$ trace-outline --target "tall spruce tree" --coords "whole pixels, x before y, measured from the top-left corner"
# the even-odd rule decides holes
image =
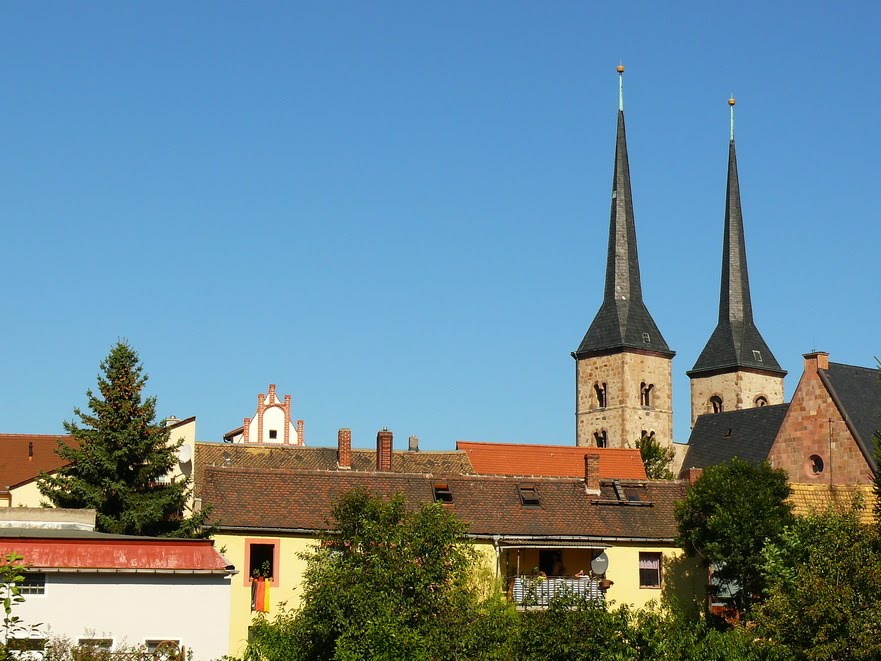
[[[41,492],[55,507],[92,508],[97,511],[96,527],[101,532],[154,536],[201,536],[209,532],[205,526],[209,512],[204,510],[187,516],[185,511],[191,488],[189,479],[164,480],[174,466],[181,441],[170,440],[170,431],[155,421],[156,397],[141,397],[147,379],[137,353],[126,341],[119,341],[100,365],[102,373],[98,378],[99,395],[87,390],[89,414],[75,407],[74,412],[79,421],[64,422],[64,426],[75,442],[71,446],[60,441],[56,453],[69,464],[52,475],[42,474],[38,483]]]

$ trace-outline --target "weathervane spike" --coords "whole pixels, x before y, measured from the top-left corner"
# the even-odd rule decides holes
[[[619,75],[619,92],[618,107],[619,111],[623,111],[623,76],[624,68],[623,64],[619,64],[616,69]]]
[[[734,142],[734,107],[736,103],[733,93],[729,98],[728,103],[730,107],[730,140]]]

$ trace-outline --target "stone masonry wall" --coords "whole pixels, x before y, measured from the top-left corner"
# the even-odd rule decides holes
[[[719,396],[723,401],[723,411],[741,410],[754,407],[756,398],[764,395],[769,405],[784,404],[784,382],[783,377],[738,370],[740,371],[703,377],[692,377],[691,382],[691,426],[693,427],[698,416],[713,411],[710,401],[711,396]]]

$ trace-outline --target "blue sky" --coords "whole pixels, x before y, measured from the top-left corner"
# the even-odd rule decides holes
[[[163,3],[5,3],[0,10],[0,214],[4,311],[0,332],[0,432],[56,433],[95,382],[99,363],[117,338],[126,338],[140,352],[162,415],[198,416],[198,438],[213,441],[254,413],[256,395],[272,383],[294,398],[294,418],[305,418],[307,444],[334,444],[338,427],[352,427],[355,446],[372,447],[377,429],[387,425],[401,448],[416,433],[426,449],[451,449],[457,439],[574,444],[574,351],[601,302],[607,238],[619,60],[625,64],[625,106],[643,286],[648,307],[673,350],[676,441],[689,436],[688,371],[714,328],[717,315],[730,92],[736,95],[738,157],[754,310],[759,329],[788,374],[787,397],[795,388],[807,350],[827,350],[834,361],[871,366],[881,351],[878,282],[881,72],[881,5],[874,3],[705,3],[507,2]]]

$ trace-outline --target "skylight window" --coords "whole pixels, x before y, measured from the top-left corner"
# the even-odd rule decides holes
[[[540,507],[540,499],[535,486],[518,485],[518,492],[521,502],[524,507],[533,507],[535,508]]]
[[[650,337],[649,333],[645,332],[643,333],[642,334],[642,339],[644,343],[650,343]]]
[[[757,362],[763,362],[762,356],[759,350],[753,350],[752,352],[754,360]]]
[[[437,483],[433,485],[433,490],[435,501],[443,503],[453,503],[453,495],[447,483]]]

